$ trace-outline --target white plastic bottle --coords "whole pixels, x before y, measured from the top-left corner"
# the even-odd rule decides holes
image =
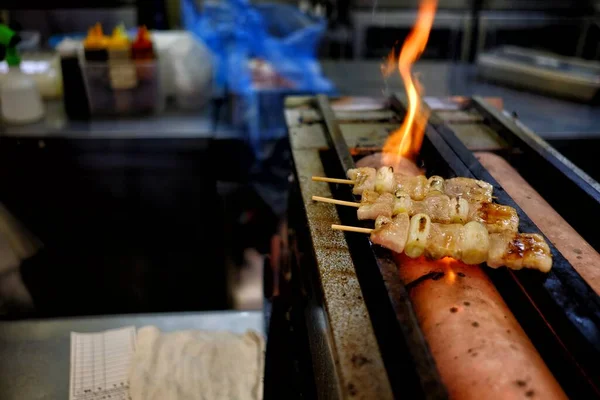
[[[9,66],[9,70],[0,88],[0,104],[2,119],[6,122],[12,124],[26,124],[38,121],[44,116],[44,105],[42,101],[41,95],[34,80],[26,74],[20,70],[20,60],[15,52],[7,52],[6,60]]]

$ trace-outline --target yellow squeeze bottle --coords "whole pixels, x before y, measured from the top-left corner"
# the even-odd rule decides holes
[[[97,23],[92,27],[88,30],[88,34],[84,40],[85,59],[89,61],[106,61],[108,58],[107,45],[108,47],[108,39],[103,33],[100,23]]]
[[[108,52],[110,60],[127,60],[131,58],[131,44],[126,32],[125,27],[121,24],[114,28],[111,36],[108,39]]]

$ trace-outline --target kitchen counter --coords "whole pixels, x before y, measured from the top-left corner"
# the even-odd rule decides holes
[[[177,139],[202,139],[235,137],[237,133],[226,124],[222,123],[217,126],[214,119],[213,109],[210,105],[199,111],[180,111],[169,107],[161,114],[118,118],[100,118],[87,121],[81,121],[69,120],[64,110],[62,101],[58,100],[46,101],[46,115],[42,120],[36,123],[21,126],[0,124],[0,136],[13,136],[43,138],[55,137],[81,139],[158,139],[162,138]]]
[[[466,64],[453,64],[442,62],[423,61],[416,64],[414,70],[425,90],[425,96],[441,97],[452,96],[466,96],[499,97],[503,99],[505,111],[516,112],[521,121],[539,135],[547,140],[566,139],[600,138],[600,105],[590,105],[519,90],[482,81],[477,76],[477,66]],[[342,95],[379,97],[386,93],[403,91],[403,86],[399,74],[395,73],[385,82],[380,71],[381,63],[376,61],[339,62],[323,61],[322,66],[324,74],[331,79]]]
[[[70,332],[93,332],[133,325],[138,328],[148,325],[154,325],[164,331],[170,331],[191,329],[214,330],[225,330],[242,333],[249,329],[264,333],[262,312],[231,312],[119,315],[98,317],[0,322],[0,399],[5,400],[30,399],[45,400],[68,399],[70,360]]]
[[[546,139],[600,138],[600,105],[590,105],[518,90],[478,80],[476,66],[467,64],[455,64],[444,62],[423,61],[416,64],[415,70],[425,89],[425,95],[438,97],[479,95],[485,97],[501,97],[504,101],[504,108],[510,112],[516,112],[522,122]],[[229,125],[222,116],[215,126],[211,106],[200,112],[178,111],[169,108],[161,114],[139,118],[100,119],[91,121],[69,121],[64,112],[61,101],[52,101],[47,104],[47,114],[44,120],[35,124],[23,126],[0,126],[0,135],[33,137],[100,138],[118,139],[199,138],[222,139],[243,138],[243,133]],[[398,74],[394,74],[384,82],[380,68],[381,63],[377,61],[322,61],[322,68],[325,75],[331,79],[342,95],[380,97],[394,91],[403,92],[403,85]]]

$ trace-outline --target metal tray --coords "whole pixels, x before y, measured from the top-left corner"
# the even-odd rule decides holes
[[[477,63],[479,75],[488,79],[527,89],[590,102],[600,92],[600,63],[569,57],[565,57],[541,51],[510,46],[503,46],[478,56]]]

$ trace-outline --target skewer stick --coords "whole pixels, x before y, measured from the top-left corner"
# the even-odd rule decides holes
[[[348,231],[353,232],[370,234],[374,229],[369,228],[365,228],[350,226],[333,224],[331,227],[334,230]]]
[[[340,205],[345,206],[349,206],[359,208],[361,203],[345,201],[325,197],[317,196],[312,196],[312,200],[322,202]]]
[[[352,184],[356,183],[352,180],[348,179],[342,179],[325,177],[313,176],[312,179],[313,181],[324,182],[334,183],[345,184]]]

